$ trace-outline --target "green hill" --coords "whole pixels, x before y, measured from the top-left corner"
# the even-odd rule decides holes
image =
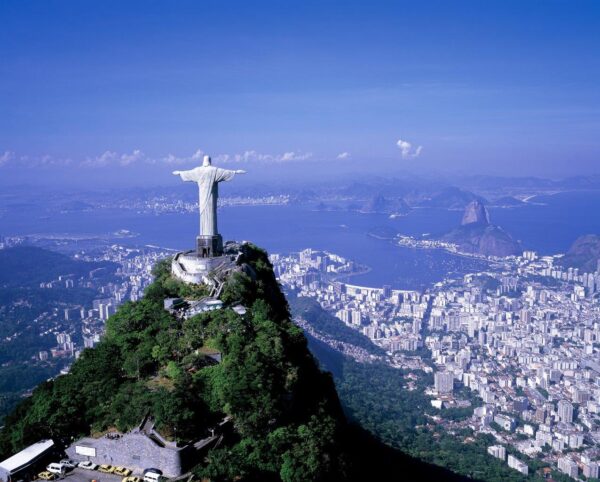
[[[66,444],[78,436],[99,433],[113,427],[123,431],[136,427],[149,412],[162,436],[182,442],[197,439],[225,416],[231,417],[234,429],[221,446],[212,450],[193,470],[197,477],[215,481],[229,480],[266,481],[343,481],[374,480],[391,474],[393,480],[456,480],[460,478],[438,467],[430,466],[383,445],[359,427],[347,424],[330,373],[322,372],[307,347],[307,340],[301,330],[291,322],[287,303],[276,281],[266,253],[252,246],[244,246],[244,253],[239,261],[246,268],[229,277],[220,297],[226,305],[223,309],[201,314],[184,321],[163,310],[163,300],[189,291],[190,287],[170,277],[168,260],[155,267],[156,280],[147,290],[143,300],[123,305],[108,322],[105,338],[96,348],[86,350],[74,364],[69,374],[38,386],[31,397],[20,404],[6,420],[0,435],[0,456],[6,456],[41,438],[49,437]],[[208,348],[222,352],[222,361],[217,363],[204,355]],[[241,316],[228,307],[241,302],[247,307],[247,313]]]
[[[180,294],[187,287],[170,277],[167,261],[156,266],[156,280],[141,301],[124,305],[108,322],[106,336],[96,348],[86,350],[67,375],[43,384],[7,418],[0,436],[0,449],[3,457],[43,437],[65,440],[114,427],[125,430],[135,427],[150,409],[162,435],[183,440],[201,436],[210,425],[228,414],[234,420],[235,434],[226,446],[212,451],[196,472],[213,480],[230,480],[238,476],[246,480],[335,480],[344,473],[348,462],[338,448],[343,419],[331,377],[320,371],[308,349],[302,331],[290,321],[287,304],[276,282],[266,253],[248,246],[242,261],[250,266],[255,279],[240,272],[229,279],[222,294],[223,301],[243,301],[249,312],[241,317],[230,308],[202,314],[183,322],[162,309],[163,298]],[[222,351],[222,363],[212,364],[197,350],[207,346]]]

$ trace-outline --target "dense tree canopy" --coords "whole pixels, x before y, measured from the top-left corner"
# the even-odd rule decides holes
[[[238,477],[248,480],[334,480],[342,475],[345,462],[336,443],[343,419],[331,378],[319,369],[308,349],[302,331],[291,322],[286,301],[278,286],[266,253],[252,246],[245,246],[239,270],[228,279],[222,293],[225,309],[201,314],[187,320],[179,319],[162,308],[165,297],[203,297],[207,292],[206,287],[186,285],[171,277],[167,261],[157,264],[154,281],[142,300],[125,304],[108,320],[104,339],[95,349],[86,349],[68,374],[39,386],[31,397],[17,406],[0,434],[0,451],[7,455],[45,436],[66,441],[81,435],[99,433],[113,427],[123,431],[133,428],[150,412],[164,436],[184,441],[202,437],[210,426],[227,415],[233,419],[235,434],[224,445],[210,453],[206,461],[197,467],[196,472],[213,480],[228,480]],[[207,348],[222,352],[222,362],[217,364],[202,353]],[[242,302],[247,308],[247,314],[241,317],[228,306]]]

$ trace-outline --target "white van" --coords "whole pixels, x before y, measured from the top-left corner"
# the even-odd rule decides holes
[[[148,469],[144,470],[144,476],[143,481],[146,482],[160,482],[162,478],[162,471],[161,471],[157,469]]]
[[[66,473],[67,469],[66,465],[65,465],[61,463],[50,463],[46,468],[47,471],[58,475],[63,475]]]

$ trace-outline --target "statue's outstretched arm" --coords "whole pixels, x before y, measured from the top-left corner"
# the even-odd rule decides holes
[[[179,175],[183,181],[193,181],[196,180],[192,178],[192,172],[190,171],[181,171],[177,170],[172,172],[173,175]]]
[[[218,167],[217,172],[215,179],[216,182],[228,181],[232,179],[236,174],[245,174],[245,171],[241,170],[231,170],[219,168]]]

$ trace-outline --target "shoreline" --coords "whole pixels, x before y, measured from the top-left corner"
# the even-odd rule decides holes
[[[327,281],[332,282],[334,282],[346,279],[351,277],[370,273],[372,270],[372,268],[368,266],[362,266],[360,270],[352,272],[353,273],[344,273],[336,275],[330,276],[326,276]]]

